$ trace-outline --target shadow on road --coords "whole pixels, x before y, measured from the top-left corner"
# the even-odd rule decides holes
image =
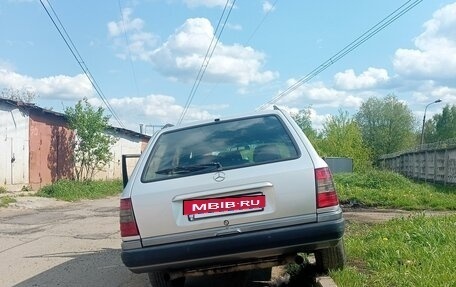
[[[151,287],[147,275],[148,274],[135,274],[129,271],[121,262],[119,249],[105,249],[96,252],[62,253],[52,253],[38,257],[43,260],[59,258],[67,259],[68,261],[47,270],[24,281],[13,286],[16,287],[44,287],[63,286],[67,287],[86,286],[102,287],[106,286],[113,287]],[[267,282],[270,278],[270,270],[268,278],[254,278],[258,276],[251,277],[255,281],[250,281],[249,287],[265,287],[269,286],[292,287],[309,287],[314,286],[313,273],[309,274],[308,270],[304,270],[299,275],[291,279],[289,283]],[[222,276],[215,276],[193,277],[187,278],[186,287],[237,287],[236,280],[232,279],[229,273]],[[25,257],[28,258],[37,258],[35,257]],[[256,280],[265,280],[261,282]]]
[[[19,287],[42,286],[99,286],[101,287],[108,286],[112,287],[117,286],[136,286],[141,287],[150,286],[147,275],[143,274],[133,274],[121,262],[119,249],[103,249],[103,250],[91,253],[90,252],[82,253],[63,253],[47,254],[39,257],[45,259],[58,257],[70,259],[63,263],[45,271],[18,284],[13,285]]]

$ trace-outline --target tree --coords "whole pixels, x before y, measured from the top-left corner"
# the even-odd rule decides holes
[[[371,156],[368,147],[364,144],[360,128],[354,119],[349,116],[348,112],[344,112],[340,110],[338,116],[330,116],[325,122],[322,134],[322,138],[320,146],[322,154],[327,156],[346,157],[352,158],[354,163],[354,168],[356,171],[365,170],[371,167]]]
[[[299,111],[298,114],[293,114],[292,116],[295,121],[314,146],[314,147],[318,149],[317,147],[318,145],[318,136],[317,131],[313,129],[312,124],[310,117],[310,108],[306,108]]]
[[[413,147],[415,143],[414,130],[416,122],[413,114],[406,104],[399,101],[394,95],[390,95],[382,99],[372,97],[362,104],[355,118],[361,130],[363,140],[372,151],[374,160],[376,160],[382,155],[402,150]]]
[[[0,93],[0,97],[2,98],[29,103],[33,102],[37,97],[36,93],[32,91],[24,89],[20,90],[21,89],[8,88],[4,88]]]
[[[117,141],[106,133],[109,117],[103,115],[104,109],[100,107],[96,109],[92,107],[86,98],[77,102],[74,108],[70,107],[65,110],[65,114],[69,124],[70,129],[74,130],[76,134],[74,141],[75,178],[79,181],[87,180],[91,180],[97,171],[101,170],[113,158],[109,148]]]
[[[456,138],[456,105],[451,106],[447,104],[443,109],[441,113],[434,115],[432,119],[426,122],[425,127],[425,137],[427,140],[427,142],[431,142],[442,141],[454,138]]]

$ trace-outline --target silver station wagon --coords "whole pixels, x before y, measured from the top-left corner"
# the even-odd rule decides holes
[[[298,253],[314,254],[317,267],[322,271],[344,267],[345,258],[343,240],[344,220],[330,171],[325,161],[321,159],[303,132],[290,116],[281,110],[276,109],[233,118],[218,119],[190,125],[165,128],[153,136],[137,163],[122,193],[120,205],[120,225],[122,241],[122,260],[131,271],[137,273],[148,273],[152,286],[184,286],[185,277],[191,276],[235,272],[230,275],[248,272],[254,269],[265,269],[294,260]]]

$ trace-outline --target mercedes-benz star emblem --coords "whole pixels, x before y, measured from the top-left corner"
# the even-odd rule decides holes
[[[223,172],[216,172],[213,177],[213,178],[216,182],[220,182],[224,180],[225,178],[225,173]]]

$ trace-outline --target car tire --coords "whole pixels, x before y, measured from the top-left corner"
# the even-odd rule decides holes
[[[345,265],[346,258],[345,254],[344,243],[341,239],[336,246],[318,250],[315,251],[315,256],[316,266],[318,271],[327,273],[330,270],[337,270],[342,269]]]
[[[185,283],[185,277],[182,277],[171,280],[170,279],[168,274],[163,272],[157,271],[153,272],[148,272],[149,280],[150,282],[152,287],[184,287]]]

